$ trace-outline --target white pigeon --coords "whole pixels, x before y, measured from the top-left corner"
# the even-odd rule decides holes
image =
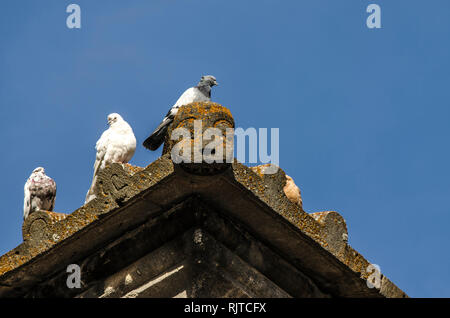
[[[87,193],[85,204],[96,198],[96,184],[98,172],[104,169],[108,165],[115,163],[122,163],[120,164],[128,163],[134,155],[136,147],[136,138],[130,125],[117,113],[108,114],[108,123],[110,127],[106,131],[105,130],[96,144],[96,160],[94,166],[94,171],[92,184]]]
[[[25,184],[24,189],[24,209],[23,213],[24,220],[33,212],[42,210],[47,211],[53,211],[55,202],[56,194],[56,184],[54,180],[45,174],[45,168],[39,167],[34,169],[32,173]]]
[[[211,100],[211,87],[218,84],[215,77],[210,75],[205,75],[207,76],[202,76],[200,81],[197,86],[187,89],[179,98],[166,115],[161,123],[149,137],[143,143],[144,147],[153,151],[159,148],[159,147],[163,142],[168,128],[178,111],[178,108],[184,105],[195,102],[203,102]]]

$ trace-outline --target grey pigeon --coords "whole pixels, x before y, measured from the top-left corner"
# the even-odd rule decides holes
[[[112,113],[107,116],[109,127],[106,131],[105,130],[96,144],[96,160],[94,166],[94,174],[91,186],[86,196],[85,204],[96,198],[96,184],[98,172],[104,169],[107,164],[118,163],[128,163],[134,155],[136,147],[136,138],[130,125],[117,113]]]
[[[149,137],[143,143],[144,147],[153,151],[159,148],[159,147],[163,142],[167,132],[168,127],[172,122],[179,108],[184,105],[195,102],[202,102],[211,100],[211,88],[218,84],[215,77],[210,75],[205,75],[207,76],[202,76],[200,81],[197,86],[187,89],[179,98],[166,115],[161,123]]]
[[[40,167],[34,169],[32,173],[28,179],[24,187],[24,209],[23,213],[24,220],[33,212],[42,210],[47,211],[53,211],[55,202],[56,194],[56,184],[54,180],[46,175],[44,168]]]

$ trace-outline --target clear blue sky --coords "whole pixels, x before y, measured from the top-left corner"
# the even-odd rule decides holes
[[[55,211],[69,213],[81,206],[91,181],[95,154],[94,145],[106,126],[107,113],[118,112],[132,125],[139,145],[131,164],[145,166],[161,155],[161,150],[151,153],[140,145],[184,90],[197,83],[202,74],[214,74],[221,85],[213,90],[213,100],[230,108],[239,127],[280,127],[280,166],[300,185],[306,212],[334,210],[342,214],[349,228],[349,243],[412,297],[450,297],[450,203],[450,153],[448,139],[450,135],[450,19],[450,0],[374,0],[236,1],[200,0],[170,1],[2,0],[0,6],[0,129],[2,144],[0,163],[2,167],[0,227],[0,256],[20,244],[24,183],[35,166],[43,166],[58,185]],[[380,4],[382,11],[382,29],[372,31],[366,27],[366,7],[371,3]],[[78,3],[82,10],[82,29],[73,31],[66,27],[66,5]]]

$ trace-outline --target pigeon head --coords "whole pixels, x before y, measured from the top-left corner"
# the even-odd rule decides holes
[[[218,85],[218,84],[215,77],[211,75],[205,75],[204,77],[203,75],[198,85],[199,86],[208,86],[212,87],[213,86]]]
[[[112,113],[108,115],[107,120],[108,118],[108,123],[110,126],[119,121],[123,120],[121,116],[119,114],[115,113]]]
[[[45,169],[42,167],[38,167],[34,169],[32,173],[34,174],[35,173],[40,173],[45,174]]]

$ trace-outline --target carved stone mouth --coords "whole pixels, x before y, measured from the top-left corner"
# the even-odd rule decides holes
[[[200,134],[202,134],[209,128],[213,128],[218,129],[222,132],[223,136],[226,136],[226,130],[235,127],[234,120],[230,112],[227,108],[215,103],[209,102],[197,102],[180,107],[173,121],[168,130],[164,144],[163,155],[170,153],[172,149],[179,141],[177,140],[171,140],[172,133],[175,129],[184,128],[190,131],[191,138],[196,138],[195,135],[200,133],[195,131],[195,121],[201,121],[201,129]],[[205,139],[202,143],[202,149],[205,145]],[[224,138],[224,147],[225,143],[226,138]]]
[[[229,163],[182,163],[178,165],[185,171],[191,174],[198,175],[214,175],[222,173],[228,169],[230,168],[231,164]]]

